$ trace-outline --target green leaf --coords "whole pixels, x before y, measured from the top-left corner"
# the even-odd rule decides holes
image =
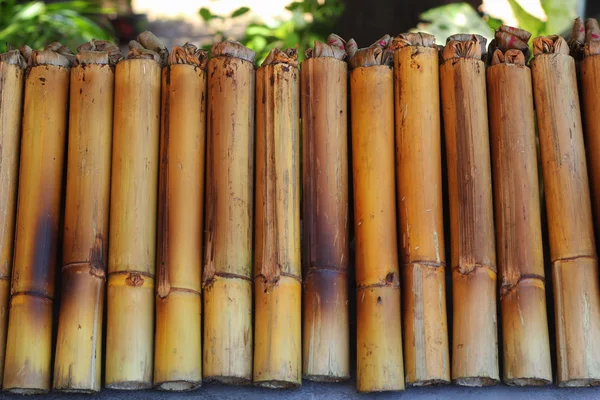
[[[543,35],[557,34],[564,34],[569,32],[577,13],[577,0],[541,0],[540,3],[548,18],[545,25]]]
[[[509,4],[517,22],[518,27],[525,30],[530,32],[533,37],[540,35],[544,27],[544,22],[533,16],[523,9],[519,3],[515,0],[508,0]]]
[[[232,12],[230,16],[231,18],[235,18],[243,15],[249,12],[251,8],[247,7],[240,7]]]
[[[481,35],[489,40],[493,37],[493,31],[470,4],[464,3],[455,3],[434,8],[426,11],[420,15],[420,19],[427,22],[418,25],[417,30],[428,32],[436,36],[437,43],[445,43],[448,36],[458,33],[471,33]]]
[[[212,13],[208,8],[204,7],[202,7],[199,11],[199,13],[202,18],[205,22],[208,22],[214,19],[214,15]]]
[[[503,24],[503,21],[500,19],[485,15],[483,19],[491,29],[495,31],[496,30]]]

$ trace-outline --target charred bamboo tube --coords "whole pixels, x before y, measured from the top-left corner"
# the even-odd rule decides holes
[[[439,55],[435,45],[435,37],[427,34],[404,34],[394,39],[392,46],[399,49],[394,52],[396,151],[398,200],[402,270],[402,306],[405,374],[407,385],[419,386],[450,382],[450,365],[446,308],[445,267],[442,184],[439,82]]]
[[[54,272],[56,266],[62,194],[63,169],[66,138],[69,86],[69,74],[70,62],[68,58],[49,48],[32,54],[25,84],[23,113],[19,189],[11,296],[4,376],[4,389],[15,393],[32,394],[48,392],[51,387],[52,315],[54,293]]]
[[[299,72],[297,66],[297,49],[282,50],[274,49],[256,72],[256,166],[254,282],[255,288],[255,320],[253,381],[255,385],[272,388],[286,388],[300,386],[302,381],[301,344],[301,280],[300,247],[300,213]]]
[[[559,386],[587,386],[600,384],[600,292],[597,259],[593,229],[592,214],[574,61],[563,38],[556,36],[535,38],[534,43],[534,58],[532,62],[533,88],[539,133],[545,192],[554,291],[557,350],[557,380]]]
[[[592,208],[595,219],[596,233],[596,237],[600,232],[598,230],[600,227],[600,120],[598,117],[600,114],[600,98],[597,97],[600,92],[600,33],[598,27],[598,22],[594,19],[588,19],[585,26],[586,34],[586,39],[583,45],[583,49],[582,54],[584,57],[580,64],[582,96],[585,142],[592,197]]]
[[[203,274],[203,291],[204,299],[203,362],[204,380],[217,381],[229,384],[249,384],[252,380],[253,329],[252,324],[252,253],[254,154],[254,100],[255,90],[254,53],[237,42],[226,41],[213,45],[211,60],[208,64],[207,181],[205,239],[205,262]]]
[[[62,290],[54,370],[54,389],[72,392],[99,392],[101,388],[102,334],[108,238],[114,85],[114,65],[121,57],[117,45],[94,40],[81,46],[71,73],[66,202],[63,242]]]
[[[350,90],[352,133],[352,165],[354,188],[354,212],[356,239],[357,328],[357,388],[359,392],[404,390],[404,377],[402,349],[399,275],[396,224],[395,168],[394,161],[394,114],[393,73],[391,68],[382,61],[383,50],[376,46],[357,51],[350,61],[354,68],[350,74]],[[374,59],[369,63],[363,61],[370,58]]]
[[[491,174],[486,95],[485,66],[481,59],[486,40],[476,35],[450,36],[442,54],[443,62],[440,68],[441,91],[446,143],[451,232],[451,247],[453,303],[452,380],[461,386],[484,386],[496,384],[499,380],[496,305],[496,267]]]
[[[495,34],[496,48],[492,57],[491,65],[487,70],[487,89],[488,93],[496,231],[496,239],[500,277],[500,300],[502,324],[503,362],[503,379],[506,384],[519,386],[548,384],[552,382],[552,376],[546,304],[539,190],[531,71],[525,64],[529,54],[528,41],[531,35],[523,30],[502,26]]]
[[[19,50],[11,50],[0,55],[0,158],[2,162],[0,166],[0,387],[2,386],[9,307],[11,270],[13,262],[13,248],[15,229],[17,193],[21,131],[21,121],[23,109],[23,93],[25,70],[28,62]]]
[[[132,390],[150,388],[153,382],[154,316],[154,301],[156,242],[156,227],[161,85],[161,43],[146,41],[147,32],[138,37],[138,42],[131,41],[128,59],[117,63],[115,73],[115,85],[109,243],[107,305],[107,324],[105,384],[107,388]]]
[[[203,218],[206,121],[206,73],[207,53],[189,44],[180,47],[174,46],[168,60],[168,65],[162,69],[162,112],[159,191],[156,319],[154,383],[159,389],[175,391],[193,390],[202,384],[201,317],[201,286]]]
[[[350,375],[348,303],[348,262],[349,258],[348,201],[347,84],[347,63],[343,61],[345,50],[315,41],[315,48],[307,50],[307,58],[301,65],[302,168],[303,184],[303,214],[302,256],[304,280],[303,303],[303,377],[308,380],[333,382],[348,379]]]

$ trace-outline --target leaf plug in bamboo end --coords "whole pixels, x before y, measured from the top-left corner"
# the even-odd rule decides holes
[[[27,67],[29,58],[31,54],[31,50],[27,45],[22,47],[29,49],[29,57],[19,49],[8,49],[7,52],[0,54],[0,61],[8,64],[15,65],[22,69],[26,69]]]
[[[533,41],[533,49],[534,57],[544,54],[560,54],[569,55],[570,51],[568,45],[566,41],[563,37],[556,35],[552,35],[548,36],[542,36],[536,37]]]
[[[351,68],[353,69],[361,67],[366,67],[378,65],[385,65],[391,67],[393,63],[393,51],[391,47],[392,41],[390,35],[386,34],[368,47],[356,50],[348,61]]]
[[[276,48],[271,50],[266,58],[263,62],[261,66],[271,65],[276,64],[288,64],[294,67],[298,67],[298,47],[281,50],[282,49]]]
[[[442,51],[441,55],[444,62],[449,60],[461,58],[473,58],[481,60],[485,57],[485,50],[487,41],[483,36],[474,34],[458,34],[447,37],[447,42]]]
[[[162,66],[166,65],[168,56],[168,51],[162,42],[151,31],[146,31],[138,35],[137,39],[129,42],[129,46],[130,50],[127,59],[152,59],[158,62]]]
[[[193,65],[198,67],[203,70],[206,70],[208,59],[208,54],[204,49],[199,49],[194,45],[190,43],[186,43],[182,46],[174,46],[171,52],[168,57],[168,65],[173,65],[182,64]]]
[[[117,45],[107,41],[93,39],[78,47],[78,53],[76,56],[74,65],[87,64],[101,64],[116,65],[123,57]]]
[[[527,31],[505,25],[501,25],[496,32],[494,40],[490,44],[489,51],[492,55],[490,61],[490,65],[494,65],[502,63],[509,64],[525,65],[530,56],[528,42],[532,34]]]
[[[31,56],[29,59],[29,67],[32,67],[40,65],[49,65],[60,66],[68,68],[74,63],[75,57],[66,46],[61,45],[59,42],[54,42],[46,46],[44,50],[36,51],[32,51]],[[25,48],[24,51],[28,51]]]
[[[256,53],[240,43],[236,41],[232,40],[226,40],[221,42],[213,44],[211,51],[211,56],[213,57],[226,56],[238,58],[249,62],[254,64]]]
[[[597,19],[592,18],[588,18],[585,23],[585,42],[583,48],[583,56],[587,57],[600,54],[600,30]]]
[[[391,51],[395,51],[405,47],[412,46],[429,47],[436,48],[435,36],[427,33],[421,32],[410,32],[408,33],[402,33],[392,39],[389,46]]]
[[[356,52],[357,48],[356,42],[351,38],[347,43],[344,39],[333,33],[328,36],[326,44],[319,41],[314,41],[314,48],[310,48],[305,51],[305,59],[324,57],[332,57],[341,60],[345,60],[350,57]]]

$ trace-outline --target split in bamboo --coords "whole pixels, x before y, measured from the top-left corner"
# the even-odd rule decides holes
[[[159,389],[175,391],[193,390],[202,384],[201,318],[201,288],[204,185],[206,119],[206,73],[207,53],[190,44],[174,47],[162,72],[162,111],[159,190],[156,317],[154,383]]]
[[[329,35],[328,44],[316,42],[314,48],[306,51],[306,60],[301,63],[301,92],[303,211],[302,259],[304,279],[302,328],[303,332],[303,377],[309,380],[334,382],[350,378],[349,345],[348,297],[349,236],[348,229],[348,167],[347,92],[348,78],[346,58],[347,45],[337,35]]]
[[[254,385],[272,388],[286,388],[300,386],[302,381],[301,344],[301,282],[300,245],[300,195],[299,78],[297,49],[293,48],[284,51],[273,49],[256,73],[256,170],[254,279],[255,291]]]
[[[387,54],[387,42],[384,48],[375,45],[357,51],[349,61],[353,69],[350,74],[350,88],[352,132],[352,164],[354,191],[354,214],[356,238],[357,331],[357,388],[359,392],[404,390],[404,375],[402,351],[400,292],[396,222],[395,164],[394,143],[394,91],[391,53]]]
[[[453,304],[452,380],[462,386],[483,386],[496,384],[499,379],[496,304],[496,266],[491,175],[485,75],[485,65],[481,59],[485,49],[485,39],[476,35],[455,35],[450,37],[442,52],[442,64],[440,68],[442,103],[446,142],[450,218]]]
[[[117,63],[115,73],[115,84],[110,216],[107,304],[107,324],[105,384],[107,388],[128,390],[148,388],[153,384],[154,314],[154,291],[156,248],[156,229],[161,81],[161,66],[164,61],[164,46],[149,32],[145,32],[129,44],[130,48],[128,59]]]
[[[205,242],[205,260],[202,285],[204,298],[203,362],[204,380],[232,384],[249,384],[252,380],[252,353],[253,349],[252,314],[252,242],[254,158],[254,103],[255,89],[254,52],[234,41],[225,41],[213,45],[212,57],[208,63],[208,93],[206,207]]]
[[[63,245],[62,290],[54,371],[54,389],[72,392],[97,392],[101,391],[102,336],[108,238],[114,85],[114,65],[122,57],[117,46],[107,42],[93,40],[79,47],[74,66],[71,70],[68,150],[67,157],[67,180]]]
[[[446,308],[445,271],[446,267],[443,218],[439,81],[439,54],[435,44],[435,36],[423,33],[401,34],[393,39],[392,46],[394,50],[396,151],[399,225],[401,237],[402,285],[402,307],[405,373],[407,385],[420,386],[450,382],[450,365]]]
[[[58,242],[62,195],[68,107],[70,56],[67,49],[54,42],[42,51],[34,51],[30,58],[25,83],[22,134],[14,260],[4,376],[4,389],[15,393],[32,394],[48,392],[51,387],[51,373],[53,310],[55,271],[58,253]]]
[[[10,50],[0,55],[0,160],[3,160],[0,164],[0,387],[2,386],[2,382],[7,331],[11,272],[13,261],[13,249],[15,230],[20,145],[21,133],[21,122],[23,107],[23,94],[25,70],[28,62],[25,55],[18,50]]]
[[[544,184],[554,291],[557,350],[557,380],[559,386],[587,386],[600,384],[600,293],[597,258],[594,236],[591,203],[575,71],[575,63],[569,52],[566,41],[558,36],[534,38],[534,58],[532,62],[533,88],[538,125]]]
[[[532,34],[523,30],[502,25],[496,32],[494,42],[490,45],[491,65],[487,70],[487,81],[491,142],[497,249],[500,278],[500,300],[502,324],[503,380],[507,385],[544,385],[552,382],[552,376],[546,303],[538,173],[531,71],[526,65],[529,54],[528,40]]]

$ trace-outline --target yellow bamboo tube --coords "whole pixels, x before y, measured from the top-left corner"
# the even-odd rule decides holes
[[[23,92],[26,60],[17,49],[0,55],[0,158],[2,162],[0,166],[0,388],[2,384],[4,366],[6,338],[8,325],[8,314],[10,294],[10,282],[13,259],[13,249],[15,229],[17,193],[21,131],[21,122],[23,107]]]
[[[394,56],[396,149],[398,200],[402,270],[402,309],[405,375],[407,385],[419,386],[450,382],[450,365],[446,308],[445,269],[445,255],[443,215],[439,85],[439,55],[434,43],[434,37],[426,34],[398,36],[394,41],[407,40],[407,45],[396,51]]]
[[[203,368],[205,380],[239,385],[252,383],[252,352],[253,348],[252,315],[252,242],[254,158],[254,100],[255,90],[254,53],[236,42],[226,41],[214,45],[208,67],[207,175],[206,186],[205,262],[203,276],[204,314],[203,345]]]
[[[34,52],[25,82],[23,114],[19,188],[13,270],[12,274],[11,297],[4,377],[4,389],[15,393],[26,394],[44,393],[51,389],[52,330],[53,324],[52,313],[54,294],[55,269],[57,260],[62,191],[63,171],[66,138],[69,85],[69,61],[64,57],[50,50]]]
[[[161,81],[161,65],[155,58],[148,59],[136,54],[133,47],[128,59],[117,63],[115,74],[115,87],[111,189],[107,303],[107,324],[105,384],[107,388],[132,390],[150,388],[153,382],[154,316],[154,282],[155,278],[157,199]]]
[[[350,88],[352,135],[352,163],[354,194],[354,218],[356,237],[357,330],[357,388],[359,392],[404,390],[404,375],[402,349],[398,253],[396,226],[395,169],[394,160],[394,93],[392,69],[386,65],[372,65],[353,69],[350,74]]]
[[[253,380],[255,385],[272,388],[286,388],[300,386],[302,381],[301,344],[301,287],[300,220],[299,72],[297,66],[297,49],[282,50],[274,49],[256,72],[256,167],[254,280],[255,288],[255,323]]]
[[[202,246],[204,186],[206,112],[206,52],[197,50],[195,46],[187,44],[181,47],[174,47],[169,58],[169,65],[162,69],[162,112],[159,191],[156,320],[154,383],[159,389],[175,391],[193,390],[202,384],[201,319],[201,296]]]
[[[67,180],[64,231],[63,238],[62,291],[54,368],[54,389],[72,392],[99,392],[101,388],[102,334],[108,239],[114,84],[114,65],[120,54],[116,45],[98,41],[92,41],[80,47],[75,67],[71,69]],[[117,58],[109,58],[109,51],[117,49]]]
[[[498,48],[494,53],[492,64],[487,70],[487,81],[494,190],[496,233],[500,279],[500,300],[502,324],[503,380],[508,385],[544,385],[552,382],[552,375],[545,290],[544,269],[537,159],[531,71],[525,64],[526,58],[521,51],[507,44],[518,42],[523,43],[526,49],[530,33],[524,32],[523,42],[516,34],[509,35],[508,41],[503,39],[500,29],[495,36]]]
[[[464,37],[450,37],[442,55],[444,61],[440,67],[441,94],[446,142],[450,218],[453,303],[452,380],[461,386],[484,386],[496,384],[499,379],[496,304],[496,260],[494,230],[491,174],[485,75],[485,66],[481,59],[484,38],[467,35]]]
[[[543,170],[554,291],[557,350],[557,380],[559,386],[587,386],[600,384],[600,292],[597,259],[593,229],[592,214],[574,61],[568,54],[566,43],[561,37],[539,37],[534,40],[534,58],[532,62],[533,84]]]
[[[350,378],[348,300],[349,235],[348,230],[348,171],[347,88],[348,82],[347,63],[338,58],[313,54],[313,58],[309,58],[302,62],[300,70],[301,76],[302,158],[303,212],[302,258],[304,278],[302,335],[303,361],[303,377],[308,380],[334,382]]]

